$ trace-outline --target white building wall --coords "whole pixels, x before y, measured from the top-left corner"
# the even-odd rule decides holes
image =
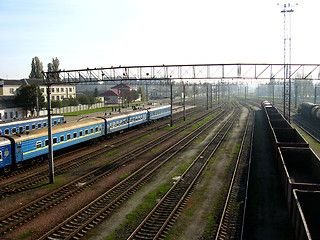
[[[0,120],[4,121],[6,120],[21,119],[25,117],[24,114],[26,113],[20,108],[9,108],[5,109],[0,109]]]
[[[11,85],[7,86],[4,86],[3,89],[3,95],[6,96],[12,96],[16,94],[16,90],[21,86],[12,86],[14,85],[10,86]]]
[[[76,96],[76,87],[72,85],[55,85],[51,87],[51,100],[62,100],[65,98],[75,98]],[[46,87],[42,86],[41,85],[40,89],[42,93],[45,98],[45,101],[47,101],[47,91]]]

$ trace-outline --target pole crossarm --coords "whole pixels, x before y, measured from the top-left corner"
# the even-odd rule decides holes
[[[285,68],[283,64],[238,64],[202,64],[180,65],[165,65],[143,66],[123,66],[106,68],[102,68],[71,70],[64,70],[56,72],[45,72],[44,84],[81,83],[107,82],[130,81],[130,80],[134,81],[138,80],[151,82],[155,81],[172,79],[181,80],[209,80],[232,79],[256,79],[265,80],[276,79],[283,80]],[[291,78],[320,80],[320,64],[290,64],[291,68]]]

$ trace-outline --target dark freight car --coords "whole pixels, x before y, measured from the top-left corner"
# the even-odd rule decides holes
[[[320,212],[320,191],[312,191],[294,190],[293,195],[294,193],[294,200],[292,208],[292,220],[294,228],[295,239],[302,240],[320,239],[320,230],[319,226]]]
[[[281,177],[282,182],[285,189],[285,193],[287,200],[289,212],[291,211],[293,202],[293,189],[308,190],[320,190],[320,161],[316,154],[309,148],[279,148],[279,166]]]

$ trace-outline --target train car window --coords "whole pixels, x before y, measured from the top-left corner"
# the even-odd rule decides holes
[[[27,132],[30,128],[30,127],[31,126],[27,125],[25,127]]]
[[[53,140],[53,144],[56,144],[57,142],[57,137],[54,137]]]
[[[113,122],[113,127],[115,127],[115,122]]]
[[[55,125],[57,125],[57,121],[55,119],[54,124]]]
[[[17,153],[21,153],[21,146],[17,146]]]
[[[5,134],[9,134],[9,129],[5,129]]]
[[[44,143],[45,143],[45,146],[48,146],[49,144],[49,142],[47,138]]]
[[[98,127],[96,127],[95,130],[95,132],[98,132]]]
[[[32,124],[32,129],[35,129],[35,124]]]
[[[93,128],[91,128],[90,131],[90,133],[93,133]]]
[[[41,123],[38,123],[38,128],[41,128]]]
[[[47,125],[47,123],[45,121],[43,124],[43,127],[46,127]]]
[[[19,132],[22,133],[23,131],[23,127],[21,125],[19,128]]]
[[[122,125],[122,119],[120,122],[120,125]]]
[[[0,129],[0,135],[2,135],[2,131]]]
[[[2,152],[0,150],[0,158],[2,161]]]
[[[73,134],[73,138],[77,138],[77,133],[75,131]]]
[[[80,131],[79,134],[80,137],[83,136],[83,131]]]
[[[100,131],[102,131],[102,127],[100,125],[99,130]]]
[[[64,136],[60,136],[60,142],[63,142],[64,140]]]
[[[37,141],[39,142],[36,142],[36,147],[37,149],[42,147],[42,145],[41,141]]]
[[[70,140],[71,138],[71,134],[67,134],[67,140]]]
[[[85,131],[85,135],[87,135],[89,132],[87,128]]]
[[[12,134],[16,133],[16,128],[12,128]]]

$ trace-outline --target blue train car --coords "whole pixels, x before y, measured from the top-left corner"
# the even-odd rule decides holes
[[[133,127],[137,125],[145,123],[148,121],[147,118],[147,111],[140,111],[131,114],[118,116],[110,118],[107,119],[107,133],[109,134],[113,133]]]
[[[129,114],[128,116],[129,120],[129,127],[133,127],[138,125],[143,124],[148,122],[148,111],[144,110],[146,111],[141,111]]]
[[[20,120],[13,121],[7,122],[1,122],[0,125],[0,135],[5,135],[19,133],[36,129],[47,127],[47,117],[39,117],[41,118],[36,118]],[[52,118],[52,125],[58,125],[64,123],[64,116],[60,115],[53,115]]]
[[[165,117],[172,115],[171,114],[171,106],[169,105],[165,105],[167,106],[163,106],[155,108],[148,110],[149,118],[150,121],[159,119]]]
[[[105,120],[98,118],[84,120],[76,123],[68,123],[61,125],[53,126],[52,129],[53,151],[55,151],[75,145],[81,143],[101,137],[105,136]],[[33,131],[28,134],[21,134],[11,135],[7,137],[11,139],[11,141],[14,145],[12,151],[14,151],[17,166],[21,165],[25,161],[36,158],[36,159],[41,158],[48,153],[48,129],[38,129]]]
[[[11,146],[11,144],[10,140],[6,138],[0,137],[0,170],[6,172],[10,172],[12,164]]]

